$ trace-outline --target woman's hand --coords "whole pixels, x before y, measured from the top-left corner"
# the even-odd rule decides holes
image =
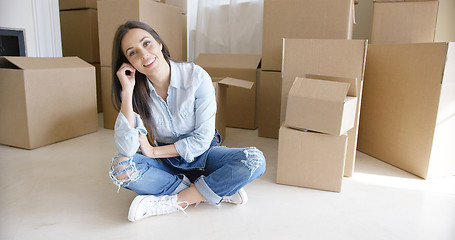
[[[147,136],[140,133],[139,132],[139,136],[140,148],[142,152],[142,154],[150,158],[155,158],[154,155],[154,147],[150,145],[149,140],[148,142]]]
[[[136,70],[131,64],[127,63],[123,63],[116,73],[117,76],[122,86],[122,91],[126,91],[130,93],[132,93],[135,85],[135,74]]]

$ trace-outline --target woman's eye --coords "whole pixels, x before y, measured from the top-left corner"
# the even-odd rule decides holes
[[[144,44],[145,47],[149,46],[151,43],[151,41],[145,41]]]
[[[136,52],[135,51],[131,51],[128,55],[131,57],[135,55]]]

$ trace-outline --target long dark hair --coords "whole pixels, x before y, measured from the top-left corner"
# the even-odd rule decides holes
[[[123,52],[121,46],[122,39],[129,30],[138,28],[146,31],[151,34],[156,41],[162,44],[162,54],[169,65],[170,55],[168,48],[160,36],[156,32],[155,30],[148,25],[139,21],[129,20],[118,28],[114,38],[112,60],[112,77],[113,75],[112,84],[111,100],[114,107],[117,111],[120,111],[121,103],[121,95],[122,87],[116,73],[123,63],[129,63],[129,62]],[[135,77],[135,86],[133,92],[133,98],[132,100],[133,110],[140,115],[149,134],[148,135],[149,142],[153,145],[154,141],[152,131],[151,110],[148,103],[151,101],[150,94],[150,89],[149,89],[146,76],[136,70]]]

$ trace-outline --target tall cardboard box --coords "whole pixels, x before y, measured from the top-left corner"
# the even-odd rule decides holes
[[[437,0],[419,1],[375,1],[373,5],[373,16],[370,43],[375,44],[400,43],[409,43],[430,42],[434,42],[438,10],[438,6],[439,2]]]
[[[425,179],[443,176],[450,176],[455,174],[455,43],[419,43],[417,44],[370,44],[368,51],[362,107],[360,122],[358,149],[370,155]]]
[[[112,66],[112,52],[114,36],[117,28],[128,20],[137,20],[145,23],[151,26],[160,36],[169,48],[171,58],[178,61],[182,61],[184,56],[183,49],[183,28],[184,20],[180,8],[151,0],[103,0],[98,2],[98,16],[101,66]]]
[[[347,143],[347,135],[338,136],[307,131],[302,131],[282,126],[279,132],[279,141],[276,183],[325,190],[339,192],[341,191],[343,174]]]
[[[104,128],[110,129],[114,129],[116,119],[118,115],[118,111],[114,108],[111,98],[112,84],[112,67],[109,67],[101,66],[101,81],[102,97],[103,119]]]
[[[62,38],[62,50],[64,56],[77,56],[88,62],[99,63],[100,61],[99,43],[98,34],[98,30],[97,9],[80,9],[76,10],[60,11],[61,36]]]
[[[84,9],[96,9],[97,7],[97,0],[59,0],[59,9],[61,10],[65,10]]]
[[[231,54],[200,54],[195,61],[195,63],[205,69],[212,78],[222,78],[229,77],[252,82],[254,84],[251,89],[239,88],[228,88],[227,105],[227,126],[230,127],[253,129],[257,128],[256,108],[257,90],[257,81],[261,56],[257,55]]]
[[[2,106],[0,110],[0,144],[8,145],[28,149],[32,149],[97,131],[98,124],[97,117],[95,67],[76,57],[58,58],[0,57],[0,102]]]
[[[252,82],[237,79],[229,78],[225,78],[223,79],[213,79],[213,85],[215,89],[216,100],[217,106],[216,121],[215,126],[218,131],[223,139],[226,139],[226,135],[227,109],[227,94],[228,88],[241,88],[250,89],[254,86]]]
[[[281,72],[271,71],[261,71],[258,87],[259,87],[258,108],[258,136],[278,139],[280,125],[281,93]]]
[[[316,74],[328,76],[337,76],[341,78],[350,78],[357,79],[355,95],[351,95],[357,98],[357,106],[354,127],[348,131],[348,144],[345,168],[344,172],[345,176],[352,176],[354,169],[355,158],[357,145],[357,132],[359,124],[360,105],[361,105],[363,79],[365,62],[367,40],[321,39],[284,39],[283,44],[283,71],[281,105],[281,122],[283,122],[286,111],[287,100],[289,91],[296,77],[304,77],[308,74]]]
[[[266,70],[281,71],[283,38],[298,38],[321,39],[351,39],[353,28],[353,19],[354,0],[264,0],[263,22],[262,61],[262,70]]]
[[[288,96],[288,101],[285,121],[285,125],[292,128],[309,130],[324,133],[341,136],[349,130],[353,128],[355,120],[357,103],[357,97],[347,96],[350,85],[349,83],[296,77]],[[355,79],[353,81],[355,85]]]

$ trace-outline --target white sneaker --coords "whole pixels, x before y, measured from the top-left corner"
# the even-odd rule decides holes
[[[184,208],[178,205],[182,203],[177,202],[177,195],[168,195],[157,197],[150,195],[139,195],[134,198],[131,204],[129,211],[128,216],[129,221],[134,222],[150,216],[153,216],[167,214],[175,212],[179,210],[183,211],[186,215],[185,210],[188,206],[188,204],[186,201],[187,206]]]
[[[237,192],[237,193],[231,196],[227,196],[223,197],[222,202],[233,203],[233,204],[242,205],[247,203],[248,199],[246,191],[242,188]]]

